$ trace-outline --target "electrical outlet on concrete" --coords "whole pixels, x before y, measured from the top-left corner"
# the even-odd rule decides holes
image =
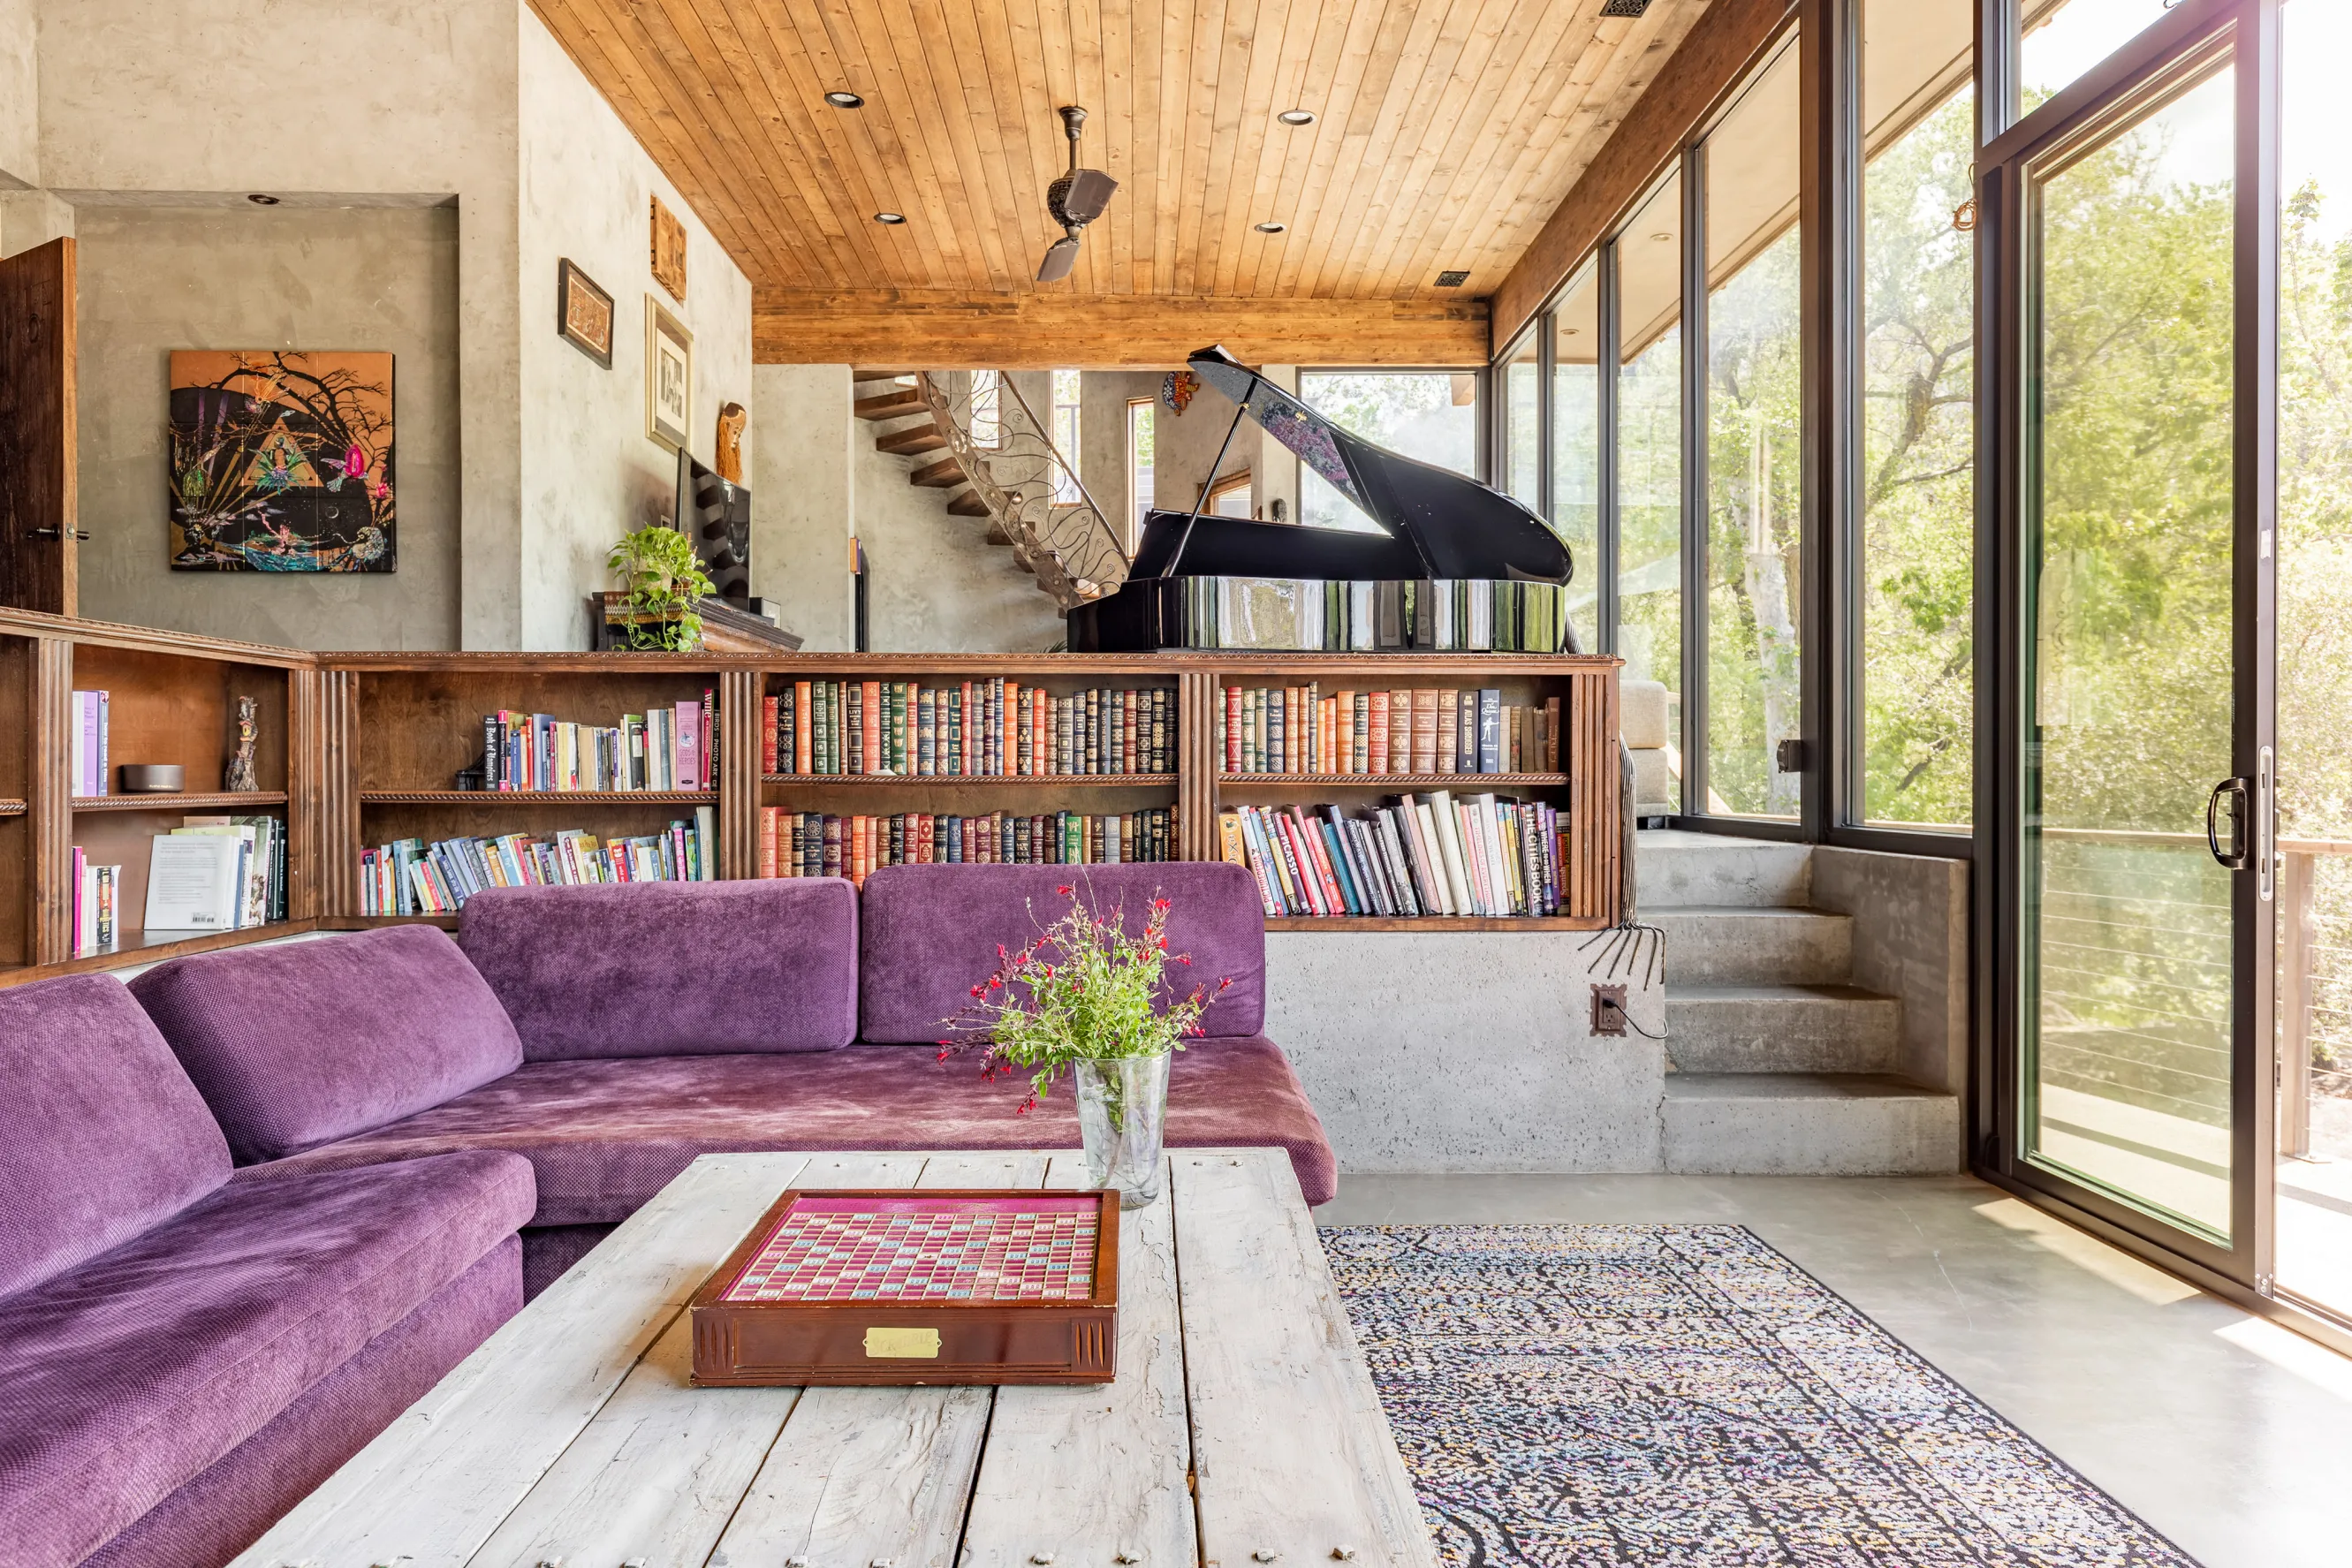
[[[1592,983],[1591,988],[1590,1032],[1596,1036],[1625,1036],[1628,1032],[1628,1022],[1625,1009],[1627,988],[1624,984]]]

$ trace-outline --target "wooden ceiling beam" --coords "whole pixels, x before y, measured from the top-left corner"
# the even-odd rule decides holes
[[[1492,301],[1493,352],[1499,353],[1654,182],[1776,35],[1793,8],[1793,0],[1713,0],[1553,212],[1496,289]]]
[[[1192,350],[1215,342],[1252,364],[1471,366],[1487,356],[1488,330],[1485,300],[1360,300],[788,290],[756,292],[752,317],[756,363],[877,363],[929,368],[1155,368],[1179,366]]]

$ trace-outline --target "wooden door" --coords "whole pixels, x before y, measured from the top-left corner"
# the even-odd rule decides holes
[[[58,238],[0,262],[0,606],[74,615],[77,597],[75,324],[75,240]]]

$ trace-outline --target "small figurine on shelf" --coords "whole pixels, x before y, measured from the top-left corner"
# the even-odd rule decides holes
[[[224,788],[228,792],[254,792],[260,789],[255,765],[255,756],[257,740],[257,703],[252,696],[240,696],[237,700],[237,745],[226,768]]]

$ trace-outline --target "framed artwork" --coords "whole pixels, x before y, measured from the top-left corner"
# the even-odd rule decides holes
[[[646,357],[647,434],[672,453],[688,445],[691,414],[692,333],[651,294],[646,295]]]
[[[606,370],[611,368],[615,315],[614,298],[567,257],[559,260],[558,301],[559,335]]]
[[[393,353],[367,351],[173,350],[169,359],[170,565],[176,571],[393,572],[396,566]]]
[[[667,210],[656,196],[651,198],[651,271],[656,280],[677,303],[685,303],[687,286],[687,235],[682,221]]]

